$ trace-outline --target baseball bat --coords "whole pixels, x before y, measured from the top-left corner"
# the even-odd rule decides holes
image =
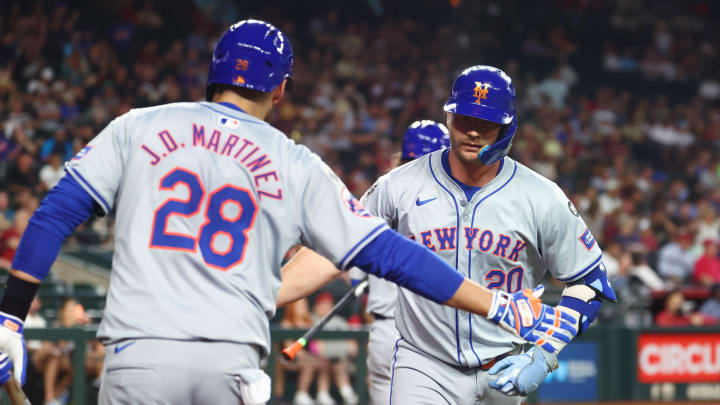
[[[5,388],[11,401],[12,405],[32,405],[26,396],[18,382],[16,381],[12,372],[11,371],[11,376],[7,383],[5,384]]]
[[[367,278],[365,279],[353,287],[335,304],[331,311],[291,345],[282,350],[282,355],[287,361],[292,361],[298,352],[307,345],[308,341],[312,339],[324,326],[329,320],[333,317],[353,299],[361,295],[364,291],[368,284]]]

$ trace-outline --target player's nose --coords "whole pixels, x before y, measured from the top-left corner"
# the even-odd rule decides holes
[[[467,135],[473,138],[478,137],[481,135],[480,131],[479,131],[475,129],[470,129],[466,131],[466,135]]]

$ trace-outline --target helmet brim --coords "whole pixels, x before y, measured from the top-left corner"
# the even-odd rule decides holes
[[[514,120],[512,116],[498,109],[488,106],[473,104],[446,103],[444,106],[444,111],[480,119],[504,125],[510,124]]]

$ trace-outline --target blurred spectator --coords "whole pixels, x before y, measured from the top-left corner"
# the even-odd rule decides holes
[[[7,177],[11,192],[13,191],[17,192],[23,188],[35,190],[39,182],[38,175],[34,166],[33,156],[29,153],[25,152],[26,153],[21,153],[14,165],[8,169]]]
[[[4,261],[5,267],[9,268],[9,264],[13,259],[21,238],[22,234],[27,226],[31,215],[30,211],[22,208],[16,211],[13,222],[13,226],[3,232],[0,238],[0,259]]]
[[[700,309],[700,313],[708,317],[712,318],[716,320],[716,322],[720,322],[720,283],[712,285],[710,297],[703,303]]]
[[[630,271],[630,274],[639,280],[643,284],[651,290],[656,291],[660,291],[666,289],[666,284],[650,266],[649,266],[646,254],[638,252],[638,253],[631,253],[632,261],[632,267]]]
[[[314,346],[310,349],[331,360],[331,367],[327,370],[332,373],[332,377],[343,399],[344,405],[355,405],[359,402],[357,396],[351,384],[348,369],[348,359],[357,353],[357,347],[356,342],[349,340],[345,341],[335,340],[314,340]],[[319,292],[315,299],[312,313],[313,321],[317,322],[328,314],[334,305],[334,298],[330,292]],[[318,379],[318,392],[316,401],[318,405],[334,405],[335,401],[331,397],[327,389],[320,390],[320,377],[328,378],[330,374],[319,374]],[[325,330],[349,330],[347,320],[337,314],[325,324]]]
[[[284,390],[284,385],[286,371],[298,371],[297,387],[293,400],[293,405],[313,405],[315,402],[310,395],[310,388],[314,380],[316,372],[319,374],[326,372],[329,366],[329,361],[306,350],[302,350],[296,354],[294,362],[287,362],[280,358],[279,366],[276,370],[275,383],[276,391],[276,395],[280,397],[285,393],[276,390]],[[284,308],[283,318],[280,325],[285,328],[309,329],[313,323],[307,299],[303,298],[290,304]],[[318,390],[329,391],[329,380],[326,376],[324,379],[319,379],[317,383]],[[287,346],[293,343],[292,341],[287,341],[283,344]]]
[[[58,341],[60,342],[44,342],[41,347],[36,350],[31,360],[34,366],[42,375],[44,388],[44,405],[61,405],[67,403],[69,396],[68,389],[72,383],[73,369],[70,353],[74,348],[73,342]],[[74,327],[79,323],[77,307],[79,303],[71,298],[66,298],[60,308],[56,327]]]
[[[39,157],[42,161],[46,161],[53,154],[59,154],[62,163],[63,162],[70,160],[74,154],[72,142],[67,136],[67,132],[64,128],[60,128],[55,131],[54,132],[53,136],[45,141],[42,145],[39,152]]]
[[[720,220],[715,213],[715,208],[711,205],[707,204],[701,209],[699,211],[697,223],[697,231],[695,240],[695,244],[698,245],[709,239],[720,239]]]
[[[59,153],[51,153],[48,159],[48,163],[44,165],[40,171],[39,175],[42,187],[45,191],[49,190],[56,185],[65,174],[62,164],[62,159]]]
[[[689,308],[692,304],[686,301],[681,290],[675,289],[667,293],[665,300],[665,309],[656,316],[655,320],[656,326],[669,327],[700,326],[714,324],[715,320],[697,312],[691,313]]]
[[[10,202],[8,193],[4,190],[0,189],[0,234],[10,227],[12,226],[12,222],[13,212],[10,208]]]
[[[712,238],[704,240],[703,245],[704,251],[702,256],[695,262],[693,276],[694,281],[699,284],[709,287],[720,282],[720,257],[718,257],[719,240]]]
[[[692,241],[692,235],[686,231],[680,231],[675,234],[674,240],[661,248],[658,257],[658,271],[664,278],[677,284],[681,284],[689,279],[693,271],[694,260],[694,256],[690,249]]]

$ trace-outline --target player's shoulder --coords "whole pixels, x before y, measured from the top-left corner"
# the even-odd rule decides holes
[[[199,103],[191,102],[174,102],[176,103],[171,103],[145,107],[140,107],[131,109],[119,117],[125,117],[137,119],[148,118],[160,115],[170,114],[187,113],[200,112]]]
[[[514,160],[506,156],[506,165],[509,161],[510,163],[516,165],[516,171],[517,183],[520,188],[526,192],[533,195],[541,195],[546,197],[542,199],[547,201],[547,197],[552,197],[559,200],[567,200],[567,197],[560,187],[556,183],[521,163]]]

